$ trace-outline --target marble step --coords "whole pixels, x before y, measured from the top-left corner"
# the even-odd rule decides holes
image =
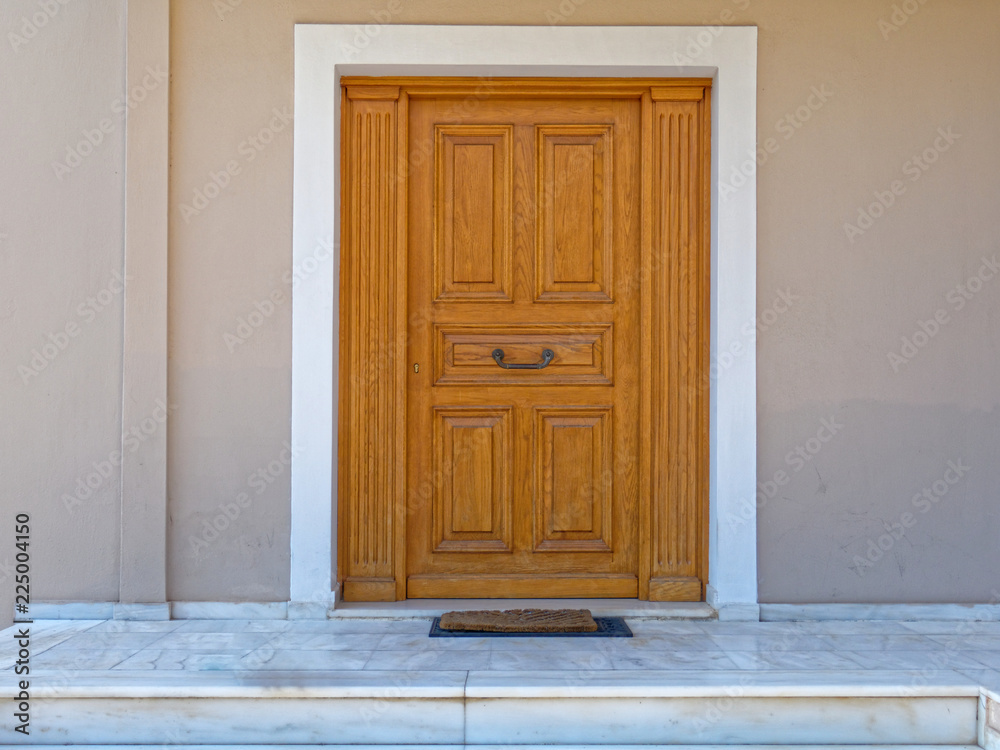
[[[547,746],[699,746],[853,746],[978,746],[981,691],[976,683],[945,673],[918,686],[910,673],[824,673],[656,672],[554,673],[435,671],[407,672],[167,672],[112,671],[35,674],[30,737],[16,737],[17,745],[124,747],[131,745],[220,746],[364,746]]]
[[[740,750],[980,750],[979,745],[739,745]],[[252,746],[258,750],[307,750],[311,748],[323,748],[327,750],[468,750],[469,745],[384,745],[270,744]],[[476,750],[594,750],[595,745],[478,745]],[[51,749],[84,748],[88,750],[150,750],[151,745],[48,745],[32,746],[40,750]],[[635,750],[733,750],[734,745],[644,745],[631,747]],[[232,750],[234,745],[190,745],[174,746],[200,750]],[[624,750],[629,750],[630,746],[617,745]],[[0,744],[0,748],[9,746]]]

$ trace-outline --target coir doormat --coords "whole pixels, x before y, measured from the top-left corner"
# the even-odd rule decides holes
[[[486,611],[471,611],[449,612],[433,621],[429,637],[534,636],[613,637],[632,637],[632,633],[622,617],[592,617],[588,610],[527,610]]]

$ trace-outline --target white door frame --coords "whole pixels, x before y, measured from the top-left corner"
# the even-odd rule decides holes
[[[710,497],[708,602],[725,618],[757,619],[756,478],[756,356],[754,340],[743,333],[756,317],[756,77],[757,31],[755,27],[633,27],[427,26],[374,24],[363,26],[297,24],[295,30],[295,97],[293,242],[292,436],[291,489],[291,584],[289,616],[323,616],[336,600],[337,395],[339,320],[339,254],[325,249],[339,238],[339,168],[340,76],[345,75],[583,76],[709,77],[713,79],[712,122]],[[742,172],[746,179],[737,190],[722,180]]]

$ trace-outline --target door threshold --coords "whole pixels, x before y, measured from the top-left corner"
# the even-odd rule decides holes
[[[526,609],[531,608],[554,609],[588,609],[595,615],[690,620],[707,620],[716,618],[717,611],[705,602],[656,602],[633,599],[560,599],[414,599],[392,602],[353,602],[337,601],[335,607],[326,614],[329,619],[352,618],[387,618],[396,619],[437,617],[448,611],[463,610]]]

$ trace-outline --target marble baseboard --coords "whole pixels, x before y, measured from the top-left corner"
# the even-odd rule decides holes
[[[882,620],[905,621],[1000,621],[1000,605],[987,604],[843,604],[760,604],[760,621],[816,621],[839,620],[877,621]]]
[[[325,620],[333,616],[335,606],[333,602],[294,602],[288,602],[287,609],[287,618],[291,620]]]
[[[288,602],[172,602],[172,618],[178,619],[215,620],[252,620],[256,619],[271,620],[279,620],[286,619],[288,615]]]
[[[716,612],[716,616],[719,620],[756,622],[760,620],[760,610],[758,602],[731,602],[720,599],[717,590],[712,584],[706,586],[706,603]]]
[[[486,609],[528,607],[572,607],[589,608],[594,614],[684,620],[713,620],[717,612],[705,603],[648,602],[633,600],[510,600],[476,599],[472,600],[410,600],[384,603],[368,602],[272,602],[174,602],[159,604],[123,604],[107,602],[40,602],[32,605],[31,615],[34,619],[143,620],[192,619],[215,620],[343,620],[355,618],[424,619],[439,616],[447,611],[457,609]],[[730,619],[757,619],[753,616]]]
[[[755,622],[760,620],[760,606],[756,604],[725,604],[716,606],[717,616],[720,621],[748,621]]]
[[[115,603],[113,609],[113,619],[118,620],[153,621],[171,620],[171,603],[163,603]]]
[[[107,620],[114,619],[114,612],[115,602],[70,602],[52,601],[50,602],[33,602],[30,606],[30,611],[28,615],[16,615],[20,617],[29,617],[35,620]]]
[[[265,619],[314,620],[361,618],[385,618],[396,619],[433,617],[454,609],[482,609],[526,607],[584,607],[599,615],[618,615],[627,617],[660,619],[781,622],[804,621],[1000,621],[1000,605],[926,604],[719,604],[717,609],[706,603],[679,603],[624,600],[414,600],[384,603],[334,602],[331,594],[331,601],[304,602],[175,602],[149,604],[125,604],[110,602],[36,602],[31,605],[30,617],[36,620],[68,620]]]
[[[302,606],[314,608],[317,616],[306,619],[326,619],[328,605],[318,603],[260,602],[174,602],[146,604],[125,604],[113,602],[67,602],[54,601],[32,603],[29,616],[36,620],[159,620],[180,619],[225,620],[233,619],[244,620],[260,619],[265,620],[290,619],[289,607]]]
[[[49,602],[32,602],[28,615],[17,615],[37,620],[171,620],[171,603],[72,602],[51,601]]]

